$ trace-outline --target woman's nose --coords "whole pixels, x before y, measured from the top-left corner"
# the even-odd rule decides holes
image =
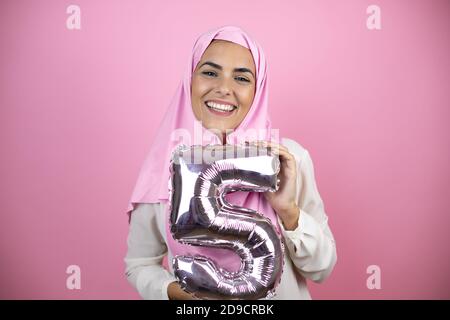
[[[232,90],[231,83],[229,80],[225,79],[224,79],[220,81],[217,88],[216,89],[216,93],[225,94],[230,94]]]

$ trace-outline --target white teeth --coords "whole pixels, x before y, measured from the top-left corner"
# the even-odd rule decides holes
[[[235,109],[235,106],[229,105],[218,104],[213,102],[208,101],[207,103],[206,101],[207,106],[214,109],[221,111],[227,111],[227,112],[231,111]]]

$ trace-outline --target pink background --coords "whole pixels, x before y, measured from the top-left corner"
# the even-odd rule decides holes
[[[309,150],[314,161],[317,181],[337,244],[338,262],[331,277],[323,284],[310,286],[313,298],[361,299],[450,298],[450,215],[449,120],[450,84],[449,61],[450,3],[446,1],[228,1],[224,3],[205,1],[11,1],[0,3],[0,119],[1,123],[0,200],[0,298],[50,299],[134,299],[140,297],[126,281],[124,270],[128,224],[125,211],[141,165],[163,114],[181,78],[196,36],[211,28],[227,24],[239,25],[262,44],[269,62],[270,101],[273,123],[285,136],[295,139]],[[72,264],[81,266],[81,290],[66,290],[66,267]],[[380,5],[382,30],[366,29],[366,7],[371,4]],[[66,9],[71,3],[81,6],[81,30],[68,30]],[[381,267],[381,290],[368,290],[366,268],[373,264]]]

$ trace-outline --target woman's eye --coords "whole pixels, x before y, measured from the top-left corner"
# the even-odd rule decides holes
[[[211,71],[205,71],[201,73],[207,76],[211,76],[215,77],[216,75],[216,73]],[[243,77],[238,77],[234,78],[237,79],[239,81],[250,82],[249,80]]]
[[[211,75],[215,75],[215,73],[214,72],[206,71],[205,72],[201,72],[204,74],[210,76]]]
[[[239,77],[235,78],[239,80],[239,81],[250,82],[248,79],[241,77]]]

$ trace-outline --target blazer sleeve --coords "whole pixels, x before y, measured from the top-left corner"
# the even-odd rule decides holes
[[[279,218],[280,224],[289,256],[299,273],[306,278],[319,283],[325,280],[329,275],[335,266],[337,259],[336,246],[334,238],[328,224],[328,217],[324,209],[324,205],[315,182],[313,162],[308,151],[302,147],[295,141],[286,139],[287,141],[283,143],[294,156],[298,165],[297,169],[297,199],[300,212],[298,226],[294,231],[285,230]]]
[[[139,203],[131,214],[129,230],[127,241],[128,249],[125,259],[124,259],[126,267],[125,273],[128,281],[138,292],[143,299],[148,300],[168,300],[167,288],[170,283],[177,280],[162,265],[162,261],[167,252],[167,247],[163,238],[158,228],[156,216],[161,210],[161,204],[157,203]]]

